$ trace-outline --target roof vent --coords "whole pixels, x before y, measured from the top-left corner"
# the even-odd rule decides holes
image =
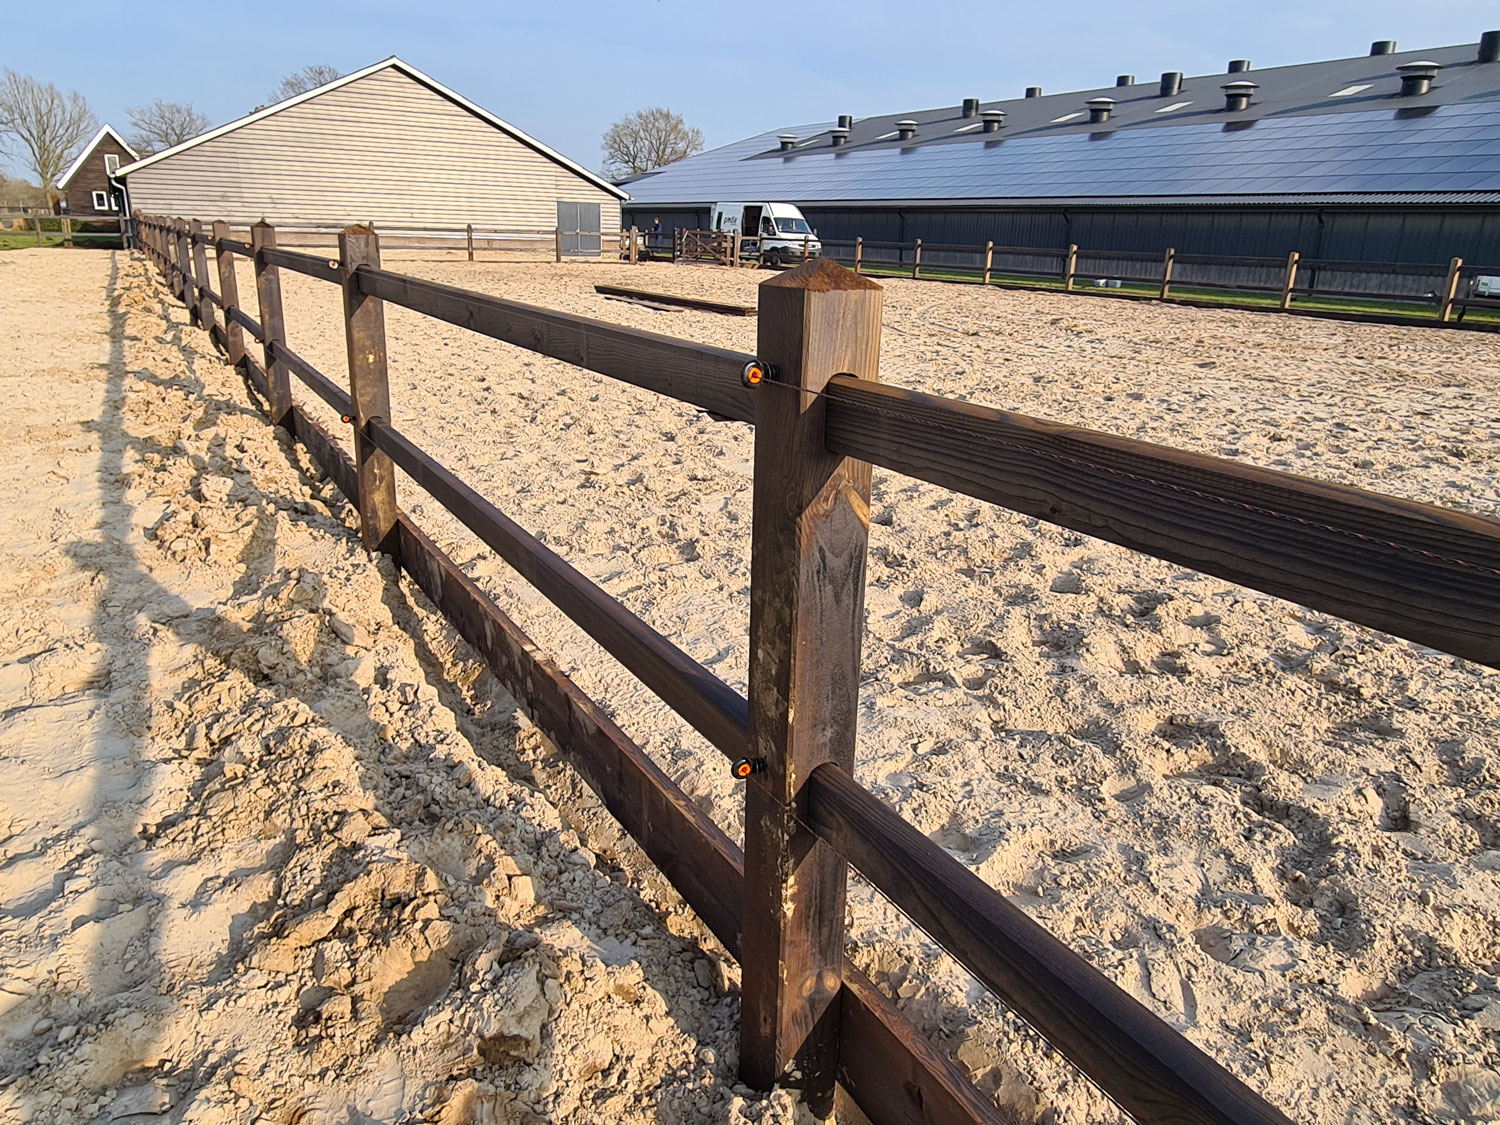
[[[780,151],[784,152],[793,149],[798,139],[796,134],[782,134],[778,136]]]
[[[1252,69],[1250,60],[1245,59],[1229,60],[1227,69],[1227,73],[1239,73],[1248,72]]]
[[[1135,75],[1124,74],[1116,77],[1115,84],[1116,87],[1128,87],[1135,85]]]
[[[1491,30],[1482,33],[1478,50],[1477,61],[1481,63],[1488,63],[1500,61],[1500,30]]]
[[[1397,44],[1395,40],[1383,40],[1372,42],[1369,54],[1371,57],[1395,53]]]
[[[1163,72],[1160,79],[1159,94],[1164,97],[1174,96],[1181,92],[1183,77],[1182,72]]]
[[[1042,88],[1039,86],[1030,86],[1025,89],[1025,98],[1037,98],[1042,96]]]
[[[982,111],[981,116],[983,122],[982,131],[986,133],[996,132],[1003,126],[1007,111],[996,109]]]
[[[845,114],[847,115],[839,115],[837,122],[838,127],[844,129],[851,129],[854,123],[854,116]]]
[[[916,134],[918,126],[918,122],[913,119],[903,119],[895,123],[898,135],[897,139],[903,141],[912,139]]]
[[[1402,84],[1398,95],[1404,97],[1424,95],[1430,91],[1433,80],[1441,67],[1438,63],[1426,60],[1420,60],[1400,65],[1396,68],[1402,79]]]
[[[962,105],[962,117],[967,118],[972,118],[979,115],[980,99],[976,98],[964,98]]]
[[[837,127],[830,130],[831,140],[832,145],[839,146],[846,144],[849,138],[850,129],[846,127]]]
[[[1086,104],[1090,113],[1089,124],[1096,124],[1108,121],[1116,104],[1116,100],[1108,97],[1097,97],[1088,100]]]
[[[1226,98],[1225,111],[1234,112],[1241,111],[1247,108],[1254,93],[1259,88],[1257,83],[1245,79],[1221,85]]]

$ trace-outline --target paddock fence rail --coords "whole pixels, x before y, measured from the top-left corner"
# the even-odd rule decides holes
[[[143,248],[170,288],[265,402],[270,421],[289,430],[355,505],[365,546],[390,554],[479,654],[742,967],[741,1077],[752,1086],[795,1085],[817,1112],[848,1096],[875,1125],[1005,1120],[951,1059],[937,1051],[845,956],[845,884],[851,865],[1138,1121],[1283,1124],[1290,1120],[853,780],[870,474],[874,464],[1490,666],[1500,666],[1500,521],[916,392],[878,382],[881,291],[877,283],[824,261],[778,275],[759,286],[758,354],[753,356],[460,289],[382,268],[380,239],[366,227],[346,228],[336,260],[279,248],[277,230],[257,224],[248,240],[229,237],[228,226],[142,216]],[[398,429],[388,391],[383,307],[388,302],[755,427],[748,699],[599,589]],[[746,782],[743,852],[396,505],[396,468],[469,528],[724,755]],[[347,391],[286,347],[279,271],[299,272],[342,288],[349,364]],[[352,429],[353,457],[292,398],[293,378],[331,406]],[[259,315],[241,306],[233,262],[254,262]],[[217,257],[218,290],[210,287],[208,252]]]

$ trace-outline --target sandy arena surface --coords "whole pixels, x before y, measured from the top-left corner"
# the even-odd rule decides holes
[[[205,1121],[392,1120],[779,1120],[792,1110],[733,1089],[735,971],[440,622],[358,549],[335,491],[298,472],[199,334],[123,254],[26,252],[0,256],[0,392],[11,406],[2,457],[25,485],[0,500],[9,537],[5,592],[0,834],[0,1113],[31,1120],[107,1117],[122,1096],[169,1101],[168,1120]],[[1500,1121],[1500,711],[1493,672],[876,469],[857,776],[905,816],[1297,1121]],[[886,284],[883,380],[1491,515],[1500,514],[1500,349],[1492,337],[893,280]],[[399,427],[736,689],[745,690],[752,430],[393,307],[387,310],[394,413]],[[851,898],[852,955],[1021,1122],[1118,1121],[1112,1104],[857,880]],[[740,836],[740,797],[719,756],[408,481],[400,502],[729,832]],[[758,274],[703,267],[406,261],[396,267],[441,281],[752,352],[754,320],[646,309],[595,295],[602,280],[753,303]],[[283,275],[291,347],[338,380],[345,368],[338,294],[330,285]],[[64,338],[61,299],[86,327]]]

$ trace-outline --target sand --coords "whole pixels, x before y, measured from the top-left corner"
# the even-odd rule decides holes
[[[1493,672],[876,469],[857,778],[1104,972],[1300,1122],[1500,1120],[1500,760]],[[648,1064],[654,1045],[615,1047],[615,1087],[656,1106],[684,1086],[719,1100],[704,1121],[791,1111],[732,1090],[733,969],[581,791],[466,651],[359,552],[333,491],[304,486],[177,309],[163,329],[159,296],[117,255],[143,358],[122,365],[143,403],[169,395],[165,416],[131,430],[151,434],[159,461],[118,487],[152,490],[133,550],[259,643],[272,632],[271,669],[297,668],[310,641],[284,634],[285,586],[322,580],[313,604],[380,618],[355,621],[439,695],[412,717],[361,664],[360,649],[334,653],[295,695],[332,696],[376,726],[375,743],[360,743],[344,720],[321,719],[355,763],[326,799],[359,801],[394,786],[404,799],[373,798],[409,850],[422,833],[469,840],[446,798],[423,817],[407,774],[471,769],[467,791],[554,808],[559,845],[606,857],[678,961],[709,953],[710,991],[654,984],[683,1033],[684,1063]],[[884,380],[1486,514],[1499,511],[1500,354],[1493,337],[894,280],[885,287]],[[741,691],[746,679],[751,429],[389,307],[392,398],[396,424],[631,608]],[[1118,1121],[1110,1102],[857,879],[850,906],[851,955],[1019,1121]],[[733,836],[741,833],[740,795],[719,756],[407,480],[400,502]],[[753,303],[757,273],[670,265],[493,265],[409,259],[398,267],[422,276],[723,346],[754,350],[754,320],[646,309],[595,295],[603,281]],[[270,956],[312,975],[320,929],[341,888],[370,874],[363,843],[304,884],[261,893],[262,914],[231,903],[229,940],[197,939],[220,971]],[[539,1067],[514,1061],[477,1070],[476,1087],[556,1120],[591,1120],[595,1081],[551,1064],[559,1089],[520,1081]],[[337,379],[345,362],[336,290],[284,274],[291,346]],[[376,1036],[430,1089],[455,1085],[406,1022],[374,1031],[357,1017],[323,1055],[353,1089],[374,1057],[360,1036]],[[309,753],[227,753],[209,728],[189,752],[193,716],[163,721],[163,740],[181,739],[188,777],[255,770],[273,794]],[[203,540],[269,504],[265,489],[327,511],[277,523],[319,521],[316,544],[278,529],[270,568],[255,541],[200,559]],[[448,893],[461,916],[538,933],[538,980],[560,938],[519,912],[486,864],[471,862]],[[442,944],[453,973],[397,1007],[470,1019],[473,952]],[[374,993],[356,976],[298,977],[281,1002],[311,999],[366,1015]],[[187,780],[141,824],[216,835],[195,804],[213,790]],[[194,456],[247,457],[245,492],[195,495]],[[237,973],[171,996],[185,1027],[216,997],[252,990]],[[38,317],[31,367],[3,359],[4,392],[57,364],[47,319]],[[169,622],[157,655],[166,696],[194,638]],[[42,1069],[0,1090],[0,1107],[58,1092],[57,1071]],[[224,1035],[201,1028],[161,1074],[185,1075]],[[566,1012],[548,1011],[536,1041],[556,1061],[568,1040]],[[13,302],[12,274],[41,267],[11,254],[0,267],[0,300]],[[78,266],[75,301],[99,305],[104,280]],[[22,1047],[72,1058],[51,1029]],[[0,1021],[39,1017],[39,986]],[[40,874],[3,885],[10,902],[38,892]],[[462,817],[495,825],[492,801],[472,798]],[[218,884],[183,892],[188,911],[207,909]],[[43,933],[60,906],[49,898],[24,923]],[[608,973],[651,964],[644,939]],[[486,837],[518,860],[527,849],[496,826]],[[76,622],[79,647],[119,614]],[[416,846],[402,860],[443,875],[431,852]],[[358,926],[391,926],[390,911],[367,906]],[[54,522],[32,501],[5,517]],[[275,1021],[277,996],[255,993],[261,1019]],[[62,850],[77,830],[35,829]],[[83,582],[64,558],[46,580]],[[80,417],[98,418],[101,374]],[[127,757],[154,754],[155,725]],[[294,838],[272,871],[313,844]],[[526,786],[542,777],[564,812]],[[205,412],[198,381],[219,401]]]

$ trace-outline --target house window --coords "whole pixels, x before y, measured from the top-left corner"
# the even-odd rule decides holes
[[[105,169],[108,176],[114,177],[118,171],[120,164],[120,158],[118,154],[106,154],[104,158]]]
[[[95,190],[92,193],[93,210],[98,211],[105,211],[110,209],[108,196],[106,192]]]

